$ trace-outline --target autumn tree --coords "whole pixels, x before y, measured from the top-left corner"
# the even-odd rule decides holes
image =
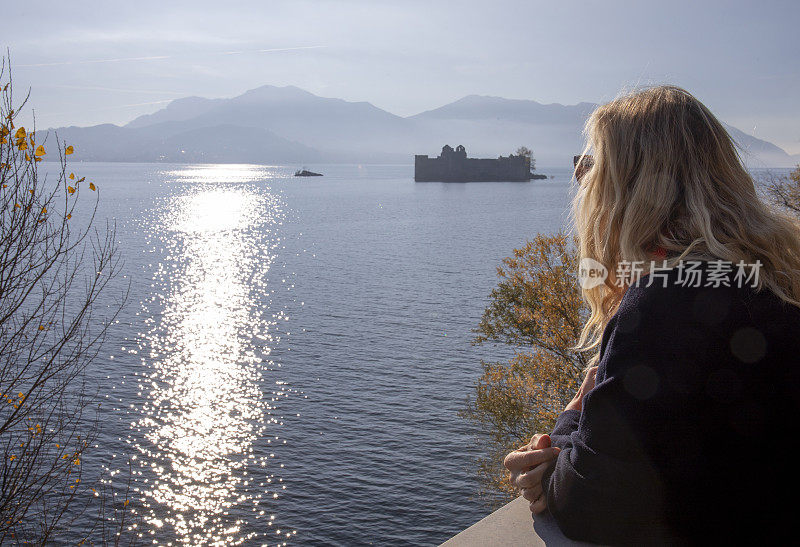
[[[124,525],[127,500],[114,501],[114,495],[94,472],[84,472],[98,430],[97,401],[85,377],[86,368],[95,359],[119,305],[97,307],[99,297],[106,294],[119,265],[113,227],[95,228],[98,193],[95,184],[67,170],[67,158],[74,148],[53,138],[49,143],[34,129],[19,125],[20,111],[27,101],[27,96],[15,107],[9,64],[4,58],[0,70],[0,447],[0,544],[46,544],[56,541],[76,544],[88,539],[95,543],[117,543]],[[53,170],[39,167],[44,157],[54,157]]]
[[[778,176],[770,175],[766,182],[766,192],[773,202],[800,216],[800,165],[797,165],[795,169],[787,176]]]
[[[491,292],[490,301],[475,332],[474,344],[496,343],[512,345],[514,349],[514,356],[507,362],[482,362],[483,371],[462,415],[477,426],[483,438],[490,439],[485,451],[478,463],[482,494],[492,505],[497,506],[516,497],[518,493],[510,483],[502,463],[504,455],[526,443],[534,433],[551,431],[556,418],[577,391],[589,362],[590,355],[573,351],[588,313],[588,307],[583,301],[577,279],[578,263],[577,242],[563,233],[552,235],[538,235],[503,261],[497,272],[499,283]]]
[[[532,150],[525,146],[521,146],[516,150],[515,155],[520,156],[527,157],[530,161],[530,169],[532,172],[535,171],[535,163],[536,163]]]

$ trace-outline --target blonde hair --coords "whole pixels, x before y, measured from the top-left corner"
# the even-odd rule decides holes
[[[584,154],[593,151],[594,164],[579,182],[573,205],[573,224],[579,243],[579,256],[591,258],[605,265],[609,273],[605,283],[582,291],[591,310],[575,349],[585,351],[598,347],[605,326],[618,308],[626,288],[617,285],[617,269],[621,261],[643,261],[646,274],[655,246],[661,246],[668,254],[668,267],[683,259],[739,261],[749,264],[761,261],[757,290],[767,287],[784,301],[800,307],[800,223],[785,213],[769,206],[758,197],[753,179],[746,169],[731,137],[716,117],[693,95],[676,86],[656,86],[626,94],[596,109],[586,123],[587,146]],[[597,352],[590,361],[596,364]]]

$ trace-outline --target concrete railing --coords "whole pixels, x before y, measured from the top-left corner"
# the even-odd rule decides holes
[[[495,547],[536,546],[546,545],[553,546],[584,546],[592,544],[573,541],[565,537],[561,532],[552,516],[547,512],[534,516],[529,509],[529,502],[523,498],[519,497],[443,543],[443,547],[487,546]]]

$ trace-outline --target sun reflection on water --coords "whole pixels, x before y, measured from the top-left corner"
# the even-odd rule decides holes
[[[199,183],[204,184],[210,182],[221,184],[229,184],[253,182],[269,178],[287,178],[293,174],[284,167],[276,167],[242,164],[207,164],[188,166],[164,173],[173,180],[185,183]]]
[[[253,538],[259,528],[268,528],[275,516],[265,515],[274,496],[267,487],[277,478],[267,464],[270,455],[257,450],[257,441],[275,433],[267,428],[278,421],[270,418],[271,405],[260,385],[271,364],[268,357],[274,341],[271,330],[281,313],[266,313],[259,305],[268,299],[267,276],[279,242],[274,229],[282,220],[281,197],[267,188],[229,184],[253,180],[252,169],[228,166],[224,168],[187,170],[182,180],[195,182],[162,210],[159,230],[165,257],[155,270],[151,304],[144,310],[152,316],[150,331],[143,334],[140,343],[147,374],[139,378],[142,398],[141,418],[133,423],[132,442],[139,467],[134,489],[141,501],[142,535],[160,544],[162,539],[190,544],[238,544]],[[270,520],[262,526],[251,526],[257,519]]]

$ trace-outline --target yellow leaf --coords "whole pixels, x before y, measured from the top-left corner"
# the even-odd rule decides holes
[[[71,186],[69,186],[68,185],[67,190],[69,194],[74,194],[75,192],[75,188]]]
[[[43,207],[42,210],[42,214],[46,214],[47,212],[47,211],[46,207]]]
[[[30,158],[28,154],[26,152],[25,155],[25,159],[26,161],[30,161]]]
[[[71,219],[72,215],[70,214],[68,214],[66,218],[69,219]]]
[[[74,173],[70,173],[69,177],[72,181],[73,179],[74,181],[75,177]]]
[[[20,151],[25,150],[29,149],[28,148],[27,142],[23,141],[22,141],[18,143],[17,144],[18,148]]]
[[[37,162],[41,162],[43,158],[39,157],[34,157],[34,161]]]
[[[24,139],[26,136],[26,131],[24,127],[19,127],[19,128],[15,134],[15,138],[18,139]]]
[[[94,183],[90,183],[89,186],[89,188],[93,191],[97,190],[96,189],[96,185],[95,187]]]
[[[74,150],[74,148],[71,144],[70,146],[67,146],[65,150],[65,154],[68,155],[73,154]]]
[[[42,331],[46,328],[43,325],[39,325],[38,330],[40,331]]]
[[[34,154],[36,155],[34,156],[42,156],[46,154],[45,150],[43,146],[44,145],[39,145],[36,149]]]

